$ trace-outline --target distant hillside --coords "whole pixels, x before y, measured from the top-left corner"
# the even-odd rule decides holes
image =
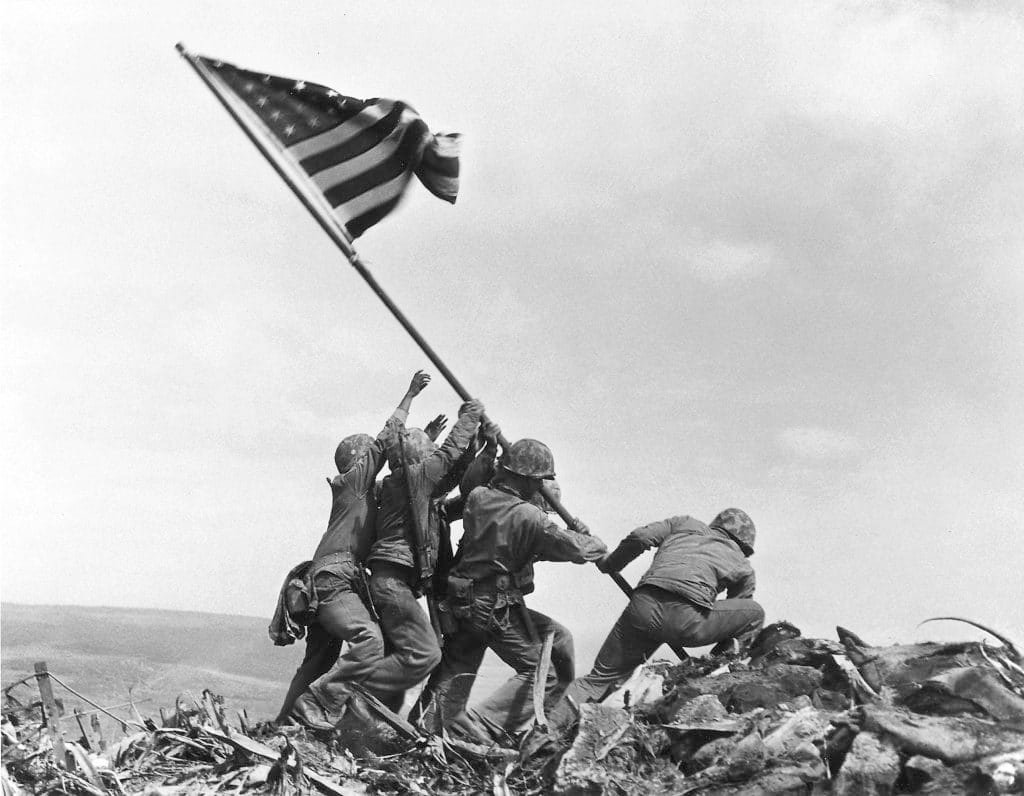
[[[267,634],[268,618],[147,609],[68,606],[38,606],[0,602],[0,678],[5,686],[32,673],[35,661],[46,661],[51,671],[77,691],[105,706],[127,702],[129,698],[150,700],[139,705],[141,714],[156,716],[160,707],[171,709],[179,695],[190,693],[198,697],[205,687],[224,697],[230,711],[246,708],[251,720],[269,719],[275,716],[290,680],[305,651],[304,641],[288,647],[274,647]],[[473,691],[471,703],[485,698],[513,672],[491,652],[487,652]],[[602,628],[577,639],[577,674],[586,672],[606,631]],[[68,709],[89,707],[59,687],[54,694],[64,700]],[[11,692],[22,699],[34,698],[35,684]]]
[[[178,694],[209,688],[224,697],[232,709],[246,708],[252,718],[271,718],[276,712],[288,683],[305,650],[302,642],[286,648],[275,647],[267,636],[265,618],[159,610],[56,606],[34,606],[5,603],[0,604],[0,642],[2,677],[4,686],[31,673],[34,661],[46,660],[51,670],[73,688],[104,705],[126,702],[130,687],[133,699],[151,699],[139,707],[144,715],[173,705]],[[81,702],[58,687],[57,692],[72,708]],[[23,688],[13,693],[28,694]]]

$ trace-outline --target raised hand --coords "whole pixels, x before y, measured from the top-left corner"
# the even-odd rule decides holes
[[[430,374],[419,369],[413,376],[408,389],[407,394],[413,397],[417,396],[429,383],[431,379]]]
[[[447,425],[448,419],[445,414],[440,414],[428,423],[424,430],[426,434],[431,440],[435,442]]]

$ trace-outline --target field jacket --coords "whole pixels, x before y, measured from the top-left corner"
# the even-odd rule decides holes
[[[450,575],[483,584],[502,576],[515,575],[515,584],[524,595],[533,590],[533,562],[541,560],[583,563],[601,558],[607,549],[605,544],[595,536],[579,534],[559,527],[538,507],[524,500],[506,485],[493,484],[472,489],[466,500],[463,515],[463,533]]]
[[[476,454],[475,442],[479,419],[469,414],[460,417],[441,446],[422,462],[408,466],[408,475],[403,467],[383,478],[380,493],[380,501],[375,528],[375,539],[368,557],[369,562],[377,561],[391,563],[419,570],[414,551],[416,544],[410,506],[417,512],[417,519],[427,536],[427,548],[430,567],[436,564],[441,522],[437,501],[443,498],[457,486],[462,473],[460,465],[469,463],[471,454]],[[413,496],[410,502],[407,479],[412,485]]]
[[[368,556],[374,537],[377,508],[375,481],[386,460],[387,446],[404,424],[407,414],[403,409],[396,409],[368,449],[347,471],[328,480],[332,494],[332,505],[327,527],[313,556],[314,561],[336,553],[351,553],[356,562],[364,562]]]
[[[754,570],[740,548],[725,532],[711,528],[690,516],[676,516],[635,529],[618,546],[605,562],[606,571],[617,572],[647,549],[657,547],[653,562],[637,586],[651,585],[682,596],[699,607],[711,608],[718,594],[725,590],[729,598],[748,598],[753,596],[755,587]]]

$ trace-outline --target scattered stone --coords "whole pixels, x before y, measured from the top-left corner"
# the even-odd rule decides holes
[[[904,763],[903,772],[904,787],[911,792],[919,792],[928,787],[944,781],[949,773],[947,767],[941,761],[920,755],[914,755]]]
[[[833,793],[837,796],[887,796],[893,793],[900,774],[899,754],[892,743],[869,732],[861,732],[855,738],[833,787]]]
[[[579,728],[573,746],[564,754],[556,772],[554,792],[566,796],[580,796],[584,794],[600,794],[613,779],[610,767],[602,763],[612,749],[632,727],[631,715],[626,710],[599,704],[585,703],[580,706]]]

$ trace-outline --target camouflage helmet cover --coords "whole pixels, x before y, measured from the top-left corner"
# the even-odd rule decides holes
[[[720,529],[729,535],[741,548],[746,555],[753,554],[756,534],[755,526],[748,514],[738,508],[730,508],[720,512],[710,524],[710,527]]]
[[[423,462],[437,449],[436,445],[422,429],[416,428],[409,428],[404,434],[404,438],[401,442],[401,448],[398,438],[394,440],[393,444],[389,446],[387,453],[389,466],[392,471],[398,469],[402,466],[401,457],[403,447],[406,464],[417,464]]]
[[[554,508],[548,502],[539,490],[530,500],[529,502],[547,513],[554,513]],[[546,487],[553,493],[556,500],[561,501],[561,490],[557,480],[551,479],[547,481]]]
[[[367,434],[361,433],[348,436],[341,441],[337,447],[334,459],[339,473],[346,473],[358,461],[374,442],[374,438]]]
[[[552,479],[555,475],[554,471],[553,456],[548,446],[537,440],[526,438],[513,443],[502,458],[501,463],[505,470],[521,476],[539,479]]]

